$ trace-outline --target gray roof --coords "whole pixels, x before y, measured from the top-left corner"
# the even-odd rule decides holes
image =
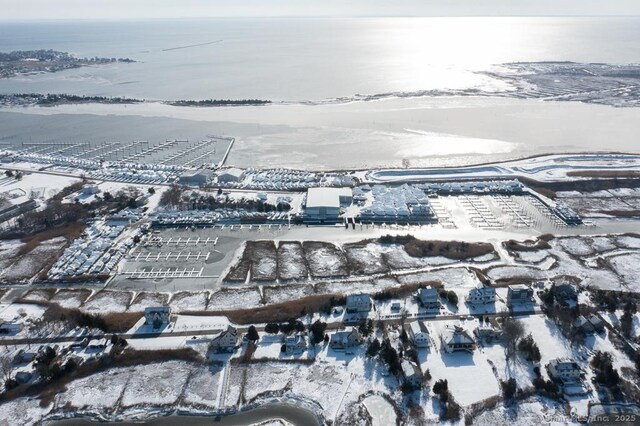
[[[466,330],[459,326],[447,326],[443,332],[442,337],[446,345],[471,344],[475,343],[473,339]]]

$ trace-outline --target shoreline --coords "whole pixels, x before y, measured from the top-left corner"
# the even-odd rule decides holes
[[[297,426],[320,426],[324,424],[322,417],[310,408],[303,405],[301,401],[287,399],[283,401],[273,401],[250,404],[242,409],[232,412],[206,413],[190,412],[183,409],[177,409],[165,412],[153,412],[154,417],[142,420],[121,418],[117,417],[110,420],[105,418],[94,416],[89,413],[67,418],[52,418],[43,420],[43,424],[50,426],[89,426],[101,423],[117,423],[123,426],[147,425],[156,426],[168,426],[177,424],[181,425],[198,426],[209,425],[214,422],[221,426],[240,426],[278,420]]]

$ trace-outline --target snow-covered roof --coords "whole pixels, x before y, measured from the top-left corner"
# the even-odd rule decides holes
[[[466,330],[459,326],[447,326],[443,332],[442,337],[445,344],[452,346],[470,344],[474,343],[473,339]]]
[[[346,301],[347,305],[353,304],[364,303],[369,303],[370,301],[370,296],[367,294],[352,294],[354,295],[349,295],[346,297]]]
[[[244,174],[244,170],[243,169],[235,168],[230,168],[219,172],[218,176],[229,175],[239,178]]]
[[[413,334],[414,335],[422,333],[429,333],[429,331],[424,321],[415,321],[410,324],[410,329]]]
[[[409,360],[403,359],[401,365],[405,377],[411,377],[415,376],[420,377],[421,373],[417,365]]]
[[[337,188],[320,187],[318,188],[309,188],[307,194],[307,200],[306,204],[307,208],[312,207],[333,207],[340,208],[340,197],[352,197],[352,189],[347,187]]]

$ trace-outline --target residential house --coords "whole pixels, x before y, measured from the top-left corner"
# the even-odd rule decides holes
[[[581,377],[583,373],[579,365],[574,361],[567,358],[558,358],[550,361],[547,367],[547,369],[551,378],[564,384],[569,384],[581,382]]]
[[[566,305],[569,303],[573,303],[577,302],[577,296],[578,296],[576,287],[572,284],[568,282],[563,283],[558,285],[553,285],[553,291],[554,297],[557,302],[562,305]]]
[[[593,328],[595,332],[599,333],[605,330],[605,324],[603,320],[595,314],[591,314],[586,317],[589,322]]]
[[[372,307],[371,297],[367,294],[355,294],[353,295],[348,295],[346,298],[346,307],[347,313],[366,313],[370,311]]]
[[[402,359],[401,366],[405,382],[409,384],[412,388],[416,389],[422,387],[422,373],[418,365],[413,362],[406,359]]]
[[[442,346],[445,352],[449,353],[461,351],[472,352],[475,348],[475,343],[473,339],[463,327],[456,325],[447,325],[442,332],[441,335]]]
[[[212,339],[209,346],[209,350],[217,352],[233,352],[236,348],[238,344],[239,335],[237,330],[235,327],[228,325],[226,329]]]
[[[419,289],[418,293],[418,297],[421,305],[426,309],[440,309],[440,304],[438,292],[436,288],[430,286],[426,286],[428,287]]]
[[[604,330],[604,323],[599,317],[594,314],[591,314],[585,317],[585,316],[580,315],[574,323],[574,326],[585,333],[588,334],[596,332],[600,332]]]
[[[287,336],[284,343],[285,351],[286,355],[299,355],[307,349],[307,342],[305,336],[302,334],[298,333],[291,336]]]
[[[430,346],[430,333],[425,322],[423,321],[415,321],[409,324],[409,337],[415,346],[419,348],[425,348]]]
[[[335,350],[342,350],[358,346],[362,344],[363,339],[357,328],[353,327],[350,331],[340,331],[332,334],[330,338],[330,347]]]
[[[489,341],[498,339],[502,337],[502,330],[497,326],[488,321],[482,322],[475,328],[474,333],[477,338],[482,340]]]
[[[510,307],[517,304],[530,303],[533,299],[533,290],[530,286],[522,284],[517,285],[512,285],[508,287],[507,300],[507,305]]]
[[[495,303],[496,297],[496,289],[492,287],[488,287],[482,285],[477,287],[470,290],[466,300],[471,305],[491,304]]]
[[[154,329],[160,328],[170,322],[171,312],[170,307],[166,306],[162,306],[160,307],[149,307],[145,308],[144,314],[145,318],[145,325],[152,325]]]

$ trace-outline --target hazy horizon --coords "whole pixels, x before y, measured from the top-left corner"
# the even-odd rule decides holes
[[[303,2],[292,0],[237,0],[232,3],[219,0],[212,0],[205,3],[198,0],[186,0],[179,2],[168,0],[94,0],[90,2],[79,0],[22,0],[18,3],[11,0],[0,0],[0,8],[3,12],[0,21],[49,20],[120,20],[216,18],[265,17],[433,17],[443,16],[464,17],[506,16],[593,17],[597,16],[614,17],[640,16],[640,2],[633,0],[615,0],[604,2],[597,0],[521,0],[516,3],[510,0],[424,0],[404,0],[392,3],[381,0],[311,0]]]

